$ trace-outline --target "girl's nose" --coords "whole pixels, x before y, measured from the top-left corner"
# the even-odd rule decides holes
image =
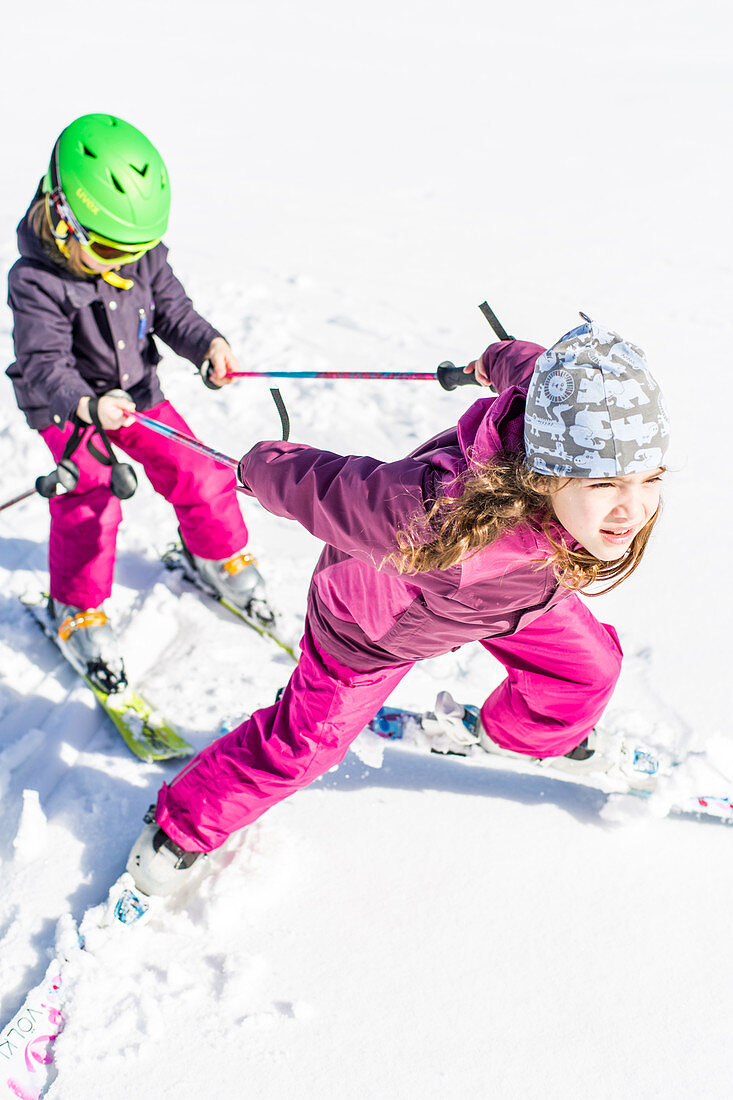
[[[614,514],[634,522],[643,518],[644,511],[641,493],[633,487],[627,487],[622,493],[618,500],[614,509]]]

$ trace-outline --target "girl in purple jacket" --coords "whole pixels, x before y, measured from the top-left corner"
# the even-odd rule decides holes
[[[245,550],[248,538],[230,472],[201,460],[126,416],[135,406],[163,423],[191,435],[190,429],[161,392],[156,370],[160,357],[153,334],[199,367],[210,361],[209,379],[223,386],[238,363],[225,338],[197,313],[170,266],[161,238],[167,227],[170,202],[168,175],[159,153],[142,133],[117,117],[96,114],[79,117],[62,132],[53,149],[49,169],[17,231],[21,257],[9,273],[9,303],[13,313],[16,361],[8,369],[19,407],[60,463],[75,428],[86,433],[72,454],[80,475],[75,488],[50,500],[50,618],[69,659],[105,692],[125,686],[124,670],[102,604],[111,593],[117,529],[121,520],[120,502],[135,486],[119,482],[85,446],[90,439],[105,458],[92,418],[114,444],[142,465],[154,488],[174,506],[188,560],[212,591],[269,626],[273,623],[255,558]]]
[[[613,588],[638,567],[659,512],[661,481],[669,427],[661,395],[639,348],[586,318],[548,351],[527,342],[505,341],[492,345],[471,368],[499,395],[480,399],[449,429],[397,462],[334,454],[287,442],[260,442],[242,459],[238,473],[245,488],[274,514],[295,518],[326,544],[311,583],[301,658],[280,699],[204,749],[162,790],[127,863],[140,889],[149,894],[175,891],[199,853],[213,849],[269,807],[333,767],[414,663],[476,640],[506,667],[507,677],[485,702],[471,737],[488,751],[549,758],[570,771],[604,767],[592,730],[614,689],[623,657],[615,630],[597,621],[577,593],[596,581]],[[435,716],[444,733],[465,743],[469,732],[463,708],[444,699]]]

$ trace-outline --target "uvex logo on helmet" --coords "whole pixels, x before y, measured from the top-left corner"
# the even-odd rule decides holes
[[[80,186],[78,186],[75,193],[78,198],[84,203],[91,212],[95,215],[99,213],[99,208]]]

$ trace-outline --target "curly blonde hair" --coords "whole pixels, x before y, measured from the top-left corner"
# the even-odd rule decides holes
[[[595,596],[610,591],[624,581],[639,565],[662,506],[636,535],[622,558],[608,562],[597,558],[584,549],[571,549],[564,540],[552,508],[551,496],[560,486],[558,477],[540,474],[526,467],[523,454],[499,454],[487,463],[461,475],[448,487],[458,489],[457,495],[444,495],[432,503],[424,517],[418,515],[408,527],[397,534],[398,549],[386,558],[402,575],[447,569],[492,544],[504,534],[522,525],[544,535],[551,549],[549,554],[537,559],[537,568],[551,567],[559,584],[576,592],[596,582],[613,581]]]

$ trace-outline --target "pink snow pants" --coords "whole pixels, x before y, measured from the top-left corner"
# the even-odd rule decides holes
[[[209,559],[222,559],[242,549],[248,538],[235,490],[235,474],[176,442],[151,431],[143,425],[136,423],[107,433],[113,446],[141,464],[154,489],[168,500],[174,508],[185,543],[194,555]],[[91,428],[71,458],[81,469],[76,490],[49,500],[51,516],[49,546],[50,595],[61,602],[84,609],[98,607],[111,593],[114,568],[117,532],[122,516],[120,501],[110,492],[110,470],[90,455],[86,446]],[[168,401],[163,401],[147,412],[150,417],[191,435],[190,428]],[[73,426],[69,423],[62,429],[52,425],[40,433],[58,463]],[[97,438],[94,445],[103,450]]]
[[[333,659],[314,642],[307,621],[300,660],[279,702],[262,710],[200,752],[158,796],[156,819],[168,835],[187,851],[209,851],[221,845],[230,834],[258,818],[269,807],[303,787],[341,761],[351,743],[371,719],[412,665],[408,663],[369,673],[357,673]],[[508,677],[491,695],[482,708],[482,720],[490,734],[501,746],[540,757],[564,754],[581,742],[597,721],[613,691],[620,671],[621,649],[614,629],[599,623],[575,594],[559,603],[515,635],[481,643],[507,667]]]

